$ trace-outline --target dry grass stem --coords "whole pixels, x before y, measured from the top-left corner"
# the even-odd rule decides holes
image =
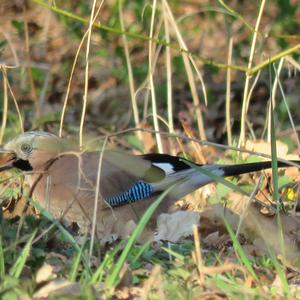
[[[8,80],[6,81],[8,89],[12,98],[14,102],[14,103],[17,113],[19,120],[21,132],[24,132],[24,127],[21,113],[15,96],[10,85],[9,81]]]
[[[95,195],[94,202],[94,206],[92,224],[91,241],[90,246],[90,250],[89,254],[91,259],[93,252],[95,237],[97,223],[98,205],[99,199],[103,199],[100,193],[100,188],[101,174],[103,158],[105,149],[108,141],[108,137],[105,138],[102,148],[99,154],[98,169],[97,174]]]
[[[154,129],[159,132],[159,126],[157,114],[157,107],[155,91],[154,78],[153,80],[154,70],[153,65],[154,57],[154,53],[155,45],[152,40],[154,33],[154,26],[155,16],[157,1],[153,0],[152,8],[151,21],[149,37],[150,38],[149,43],[149,58],[148,62],[149,74],[149,82],[151,94],[151,98],[153,119]],[[158,151],[159,153],[163,153],[163,147],[161,137],[159,133],[155,133],[157,143]]]
[[[0,32],[4,37],[7,42],[13,56],[15,63],[14,65],[10,66],[9,66],[5,64],[6,68],[17,68],[21,65],[20,64],[16,49],[11,40],[10,35],[5,32],[0,25]],[[1,66],[1,61],[0,64]]]
[[[246,74],[244,90],[243,96],[243,100],[241,116],[241,121],[240,136],[238,145],[239,147],[243,147],[245,143],[246,135],[246,122],[248,107],[248,103],[247,99],[249,98],[249,90],[250,82],[252,75],[248,74],[248,71]],[[261,3],[254,31],[252,40],[250,53],[248,63],[248,70],[251,70],[255,53],[256,42],[260,24],[265,5],[266,1],[267,0],[262,0]]]
[[[153,269],[149,278],[148,279],[145,283],[143,289],[142,298],[140,299],[144,300],[149,299],[150,293],[151,295],[151,290],[153,289],[157,290],[157,293],[158,299],[164,300],[165,298],[164,292],[163,289],[163,284],[162,280],[163,280],[161,272],[161,266],[156,264]]]
[[[136,96],[135,89],[134,79],[131,62],[128,43],[126,35],[122,35],[122,38],[124,49],[126,61],[128,74],[129,87],[131,99],[131,102],[133,114],[135,125],[135,127],[139,127],[140,123],[139,114]],[[122,0],[118,0],[119,8],[119,18],[122,31],[125,31],[124,19],[123,15],[122,6]],[[137,136],[139,140],[142,140],[141,132],[137,131]]]
[[[7,78],[7,74],[6,69],[3,65],[1,68],[1,69],[3,77],[3,105],[2,120],[0,136],[0,144],[2,144],[5,131],[7,122],[8,108],[8,97]]]
[[[300,151],[300,142],[299,137],[297,133],[297,131],[294,120],[293,119],[291,112],[288,105],[287,100],[285,95],[284,90],[279,77],[279,72],[278,70],[280,66],[280,63],[277,71],[274,65],[273,66],[275,71],[275,75],[277,79],[278,77],[278,83],[281,94],[287,111],[291,125],[293,133],[297,143],[299,151]],[[280,62],[285,60],[283,57]]]
[[[196,116],[199,133],[199,135],[202,140],[206,140],[205,128],[204,127],[202,114],[200,106],[200,102],[196,87],[196,84],[194,76],[191,65],[192,64],[197,71],[198,77],[200,73],[197,69],[196,65],[192,59],[185,51],[181,53],[183,60],[184,64],[193,100]],[[169,6],[166,0],[163,0],[163,3],[168,14],[169,20],[170,18],[170,23],[174,30],[178,41],[180,46],[187,51],[187,46],[178,28],[177,24]],[[201,75],[200,78],[200,82],[203,83]],[[206,88],[202,85],[203,92]],[[206,92],[203,93],[206,95]]]
[[[231,69],[229,68],[227,69],[226,84],[226,121],[227,137],[228,145],[232,146],[232,139],[231,120],[231,114],[230,110],[231,98]],[[231,37],[229,40],[228,56],[227,61],[228,65],[230,65],[232,61],[232,52],[233,40]]]
[[[81,40],[76,52],[75,57],[73,62],[71,71],[66,92],[66,93],[63,104],[62,112],[60,120],[59,137],[62,137],[63,125],[66,111],[69,97],[71,86],[72,81],[76,65],[76,63],[77,63],[80,51],[87,36],[88,32],[87,30]]]
[[[90,47],[91,37],[94,20],[94,15],[96,18],[95,11],[97,1],[95,0],[93,2],[90,19],[88,30],[87,43],[86,49],[85,66],[85,83],[84,88],[83,103],[81,116],[79,132],[79,145],[81,149],[83,146],[83,130],[86,112],[88,99],[88,89],[89,69],[89,57]],[[99,6],[101,8],[104,1],[105,0],[102,0]]]
[[[195,254],[196,262],[199,274],[200,283],[201,285],[204,283],[205,277],[204,279],[203,268],[204,266],[201,251],[200,237],[199,234],[198,226],[194,224],[193,227],[193,232],[195,248]]]
[[[172,72],[171,55],[171,51],[170,47],[165,47],[166,70],[167,84],[167,105],[169,130],[172,134],[174,132],[173,111],[172,87]],[[163,14],[164,26],[165,36],[167,43],[170,43],[170,32],[168,20],[165,5],[162,5]]]
[[[291,56],[289,55],[285,57],[286,62],[287,61],[295,68],[299,71],[300,71],[300,64]]]

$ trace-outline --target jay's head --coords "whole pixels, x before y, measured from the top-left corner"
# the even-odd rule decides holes
[[[62,139],[52,134],[46,132],[38,131],[31,131],[19,135],[4,145],[0,152],[0,171],[3,170],[15,167],[25,171],[35,170],[41,168],[48,162],[56,157],[60,153],[64,151],[65,145]]]

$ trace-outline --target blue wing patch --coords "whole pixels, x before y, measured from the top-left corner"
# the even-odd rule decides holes
[[[113,207],[127,204],[136,202],[137,201],[142,200],[150,196],[151,196],[152,192],[153,192],[153,188],[150,184],[140,180],[134,185],[126,191],[122,193],[112,197],[106,198],[105,200],[109,205]]]

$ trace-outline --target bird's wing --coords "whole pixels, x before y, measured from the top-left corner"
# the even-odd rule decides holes
[[[57,217],[64,216],[68,221],[91,218],[93,214],[95,202],[95,193],[97,189],[97,180],[100,176],[99,187],[100,187],[98,200],[102,199],[103,201],[98,201],[98,207],[99,211],[110,210],[112,206],[117,206],[128,204],[128,209],[118,207],[118,211],[111,211],[110,215],[122,211],[126,215],[128,219],[134,219],[135,214],[141,216],[151,202],[156,197],[153,193],[152,183],[156,184],[167,177],[164,170],[152,164],[150,160],[144,159],[144,157],[134,156],[128,154],[115,151],[105,152],[101,161],[99,152],[88,152],[80,154],[64,154],[55,159],[39,180],[34,189],[34,196],[49,210]],[[166,211],[171,206],[171,202],[165,201],[163,211]],[[34,176],[36,180],[40,174]]]
[[[97,189],[97,180],[100,188],[99,192],[104,199],[111,199],[129,191],[130,195],[140,191],[142,193],[135,198],[143,197],[145,198],[151,195],[152,189],[149,185],[153,182],[158,182],[165,178],[165,173],[162,169],[151,164],[151,162],[140,157],[117,151],[105,151],[102,156],[100,152],[71,153],[67,153],[56,158],[50,165],[45,172],[45,176],[40,180],[39,187],[41,192],[46,184],[45,179],[51,177],[51,183],[50,188],[52,194],[56,194],[54,198],[60,198],[60,194],[63,194],[65,190],[70,190],[74,193],[79,193],[94,194]]]
[[[59,157],[54,161],[48,170],[52,177],[53,185],[57,190],[67,187],[77,192],[84,193],[94,193],[97,189],[97,181],[99,186],[99,193],[102,197],[109,205],[114,206],[122,205],[146,199],[163,191],[175,183],[195,176],[196,171],[191,168],[180,158],[162,154],[152,154],[137,156],[118,151],[105,151],[102,155],[98,152],[86,152],[79,154],[66,154]],[[188,191],[188,186],[185,186],[185,190]],[[197,182],[192,184],[197,186]]]

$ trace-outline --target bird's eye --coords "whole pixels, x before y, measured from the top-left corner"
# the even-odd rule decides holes
[[[32,148],[30,144],[25,144],[27,143],[23,144],[22,143],[21,148],[22,152],[26,153],[30,153],[32,150]]]

